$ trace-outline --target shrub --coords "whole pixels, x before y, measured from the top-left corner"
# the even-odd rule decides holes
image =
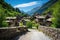
[[[33,23],[32,21],[33,25],[32,23],[33,27],[34,27],[38,28],[39,24],[34,21]]]
[[[23,22],[21,22],[20,21],[19,26],[23,27]]]
[[[2,24],[3,27],[8,27],[8,23],[7,23],[3,21]]]
[[[32,28],[32,22],[30,21],[29,20],[26,24],[26,25],[28,28]]]
[[[26,24],[27,27],[30,28],[34,27],[38,28],[39,24],[34,21],[28,21]]]

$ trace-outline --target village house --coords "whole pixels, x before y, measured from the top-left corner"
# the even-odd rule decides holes
[[[36,17],[35,21],[39,23],[41,25],[46,25],[44,24],[45,22],[45,17],[43,16],[38,16],[40,15],[36,16],[34,17]]]
[[[17,17],[6,17],[6,21],[4,22],[7,22],[10,28],[11,27],[18,26],[19,24],[16,18]]]
[[[51,26],[52,23],[52,19],[51,21],[52,18],[48,18],[46,21],[46,26]]]
[[[36,15],[35,17],[35,21],[39,23],[41,25],[46,26],[50,26],[52,24],[51,17],[50,15],[40,16],[42,15]]]
[[[23,25],[26,25],[26,22],[30,21],[30,17],[25,17],[21,20],[23,23]]]

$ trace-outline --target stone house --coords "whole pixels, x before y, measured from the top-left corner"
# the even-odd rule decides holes
[[[34,16],[36,17],[35,21],[39,23],[41,25],[46,25],[44,24],[45,22],[45,17],[43,16]]]
[[[16,18],[17,17],[6,17],[6,21],[10,27],[19,26],[19,24]]]
[[[52,23],[52,19],[51,21],[52,18],[48,18],[46,21],[46,26],[51,26]]]
[[[50,15],[49,18],[47,14],[47,16],[43,16],[37,15],[38,16],[34,16],[36,17],[35,21],[39,23],[41,25],[46,26],[50,26],[52,23]]]

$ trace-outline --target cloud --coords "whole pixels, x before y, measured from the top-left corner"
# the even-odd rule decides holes
[[[35,2],[23,3],[25,4],[19,4],[13,7],[16,8],[25,7],[32,6],[37,4],[37,1],[33,1]]]

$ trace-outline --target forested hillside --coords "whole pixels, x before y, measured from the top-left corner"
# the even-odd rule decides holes
[[[20,14],[20,12],[18,8],[14,9],[11,5],[7,3],[3,0],[0,0],[0,14],[3,13],[7,15],[5,16],[15,16],[19,14]]]
[[[22,16],[26,16],[26,14],[22,13],[21,12],[18,8],[14,8],[9,4],[4,1],[5,0],[0,0],[0,27],[7,26],[9,25],[5,22],[5,18],[8,17],[16,17],[18,15]]]
[[[52,24],[53,22],[52,26],[55,27],[60,28],[60,0],[58,0],[56,3],[51,6],[43,13],[44,15],[48,14],[49,10],[51,13],[53,18],[52,19]]]
[[[54,4],[57,0],[49,0],[49,1],[42,5],[43,6],[39,6],[35,8],[33,8],[30,12],[29,10],[29,14],[33,14],[32,15],[36,13],[42,14],[44,11]]]

